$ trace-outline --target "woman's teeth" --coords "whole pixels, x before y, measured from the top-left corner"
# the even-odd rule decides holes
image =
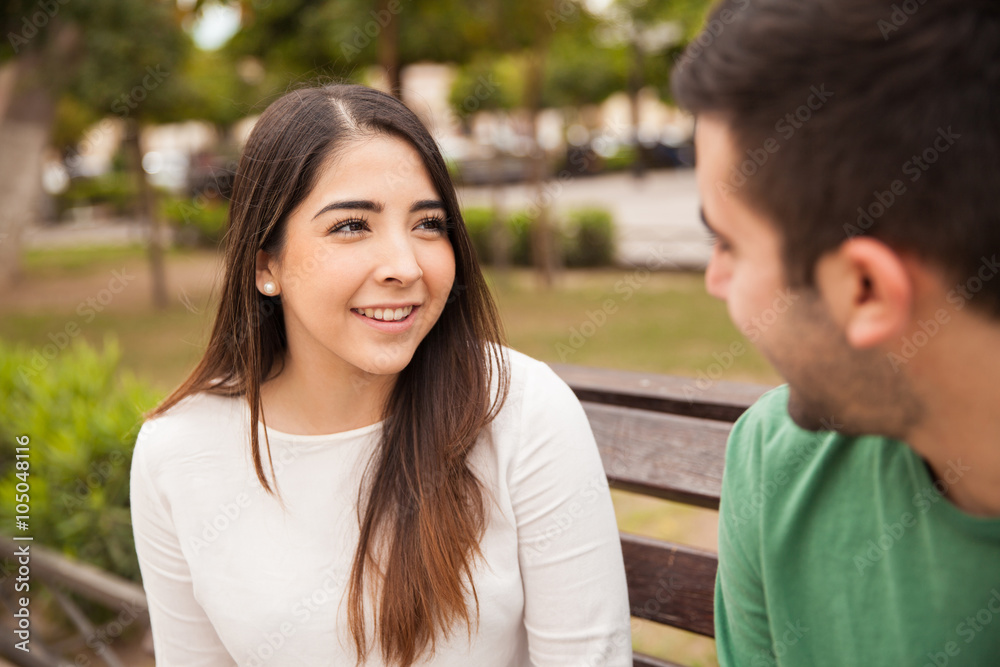
[[[398,321],[406,318],[413,311],[413,306],[405,306],[405,307],[393,309],[370,308],[362,309],[351,309],[356,312],[370,318],[385,321]]]

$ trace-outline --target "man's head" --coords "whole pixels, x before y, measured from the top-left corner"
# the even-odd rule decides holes
[[[724,1],[714,9],[705,28],[673,71],[676,100],[697,115],[698,178],[706,222],[720,236],[707,275],[709,290],[727,300],[732,318],[767,355],[792,386],[790,413],[803,426],[817,428],[824,416],[853,432],[879,432],[900,437],[921,417],[921,385],[913,380],[908,358],[895,349],[922,322],[925,345],[953,320],[972,318],[1000,329],[1000,284],[993,254],[1000,254],[1000,172],[1000,4],[979,0],[909,0],[894,3],[869,0],[755,0],[751,3]]]

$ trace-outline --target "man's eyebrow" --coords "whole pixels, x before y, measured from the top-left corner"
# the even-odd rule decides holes
[[[703,207],[699,207],[699,216],[702,223],[707,228],[710,233],[714,234],[716,233],[714,229],[711,225],[706,218]]]
[[[384,203],[369,200],[344,200],[328,204],[315,214],[313,220],[323,214],[332,210],[362,210],[371,211],[375,213],[381,213],[384,209]],[[420,211],[445,208],[443,202],[439,200],[428,200],[417,200],[410,208],[410,213]]]

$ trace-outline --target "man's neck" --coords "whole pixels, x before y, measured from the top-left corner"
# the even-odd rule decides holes
[[[952,341],[947,352],[921,362],[919,382],[923,385],[922,396],[925,412],[921,421],[907,437],[907,442],[927,461],[945,494],[957,507],[972,515],[1000,517],[1000,386],[996,380],[1000,375],[1000,354],[996,353],[1000,340],[990,340],[974,331],[962,341]]]

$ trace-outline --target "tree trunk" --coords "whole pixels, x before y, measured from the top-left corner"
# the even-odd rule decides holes
[[[8,288],[21,279],[21,246],[23,232],[35,219],[42,190],[41,185],[42,156],[48,143],[55,112],[54,100],[46,84],[47,78],[43,71],[41,54],[27,50],[22,56],[4,66],[0,81],[8,89],[0,91],[0,97],[5,99],[7,112],[0,117],[0,225],[0,289]]]
[[[490,232],[490,241],[493,264],[499,276],[506,276],[511,263],[510,240],[506,222],[507,217],[504,202],[504,189],[501,156],[496,150],[490,159],[490,181],[491,207],[493,214],[493,220]]]
[[[129,164],[137,185],[138,200],[136,210],[139,218],[148,230],[148,248],[152,281],[152,292],[154,308],[165,309],[168,302],[161,227],[155,204],[155,195],[147,180],[142,164],[142,154],[139,122],[134,117],[126,119],[126,129],[124,141]]]
[[[526,80],[526,93],[525,97],[529,119],[529,128],[532,144],[531,190],[535,192],[535,207],[538,211],[537,219],[533,223],[532,235],[533,257],[541,284],[545,287],[551,287],[554,281],[556,263],[553,240],[553,232],[550,221],[550,208],[545,189],[548,167],[545,152],[538,143],[538,116],[540,112],[545,58],[547,49],[544,43],[531,51]]]
[[[637,36],[632,38],[632,54],[633,58],[628,81],[628,91],[631,109],[632,136],[635,153],[632,168],[634,178],[641,179],[645,174],[645,160],[644,149],[639,139],[640,119],[640,104],[639,93],[644,84],[643,60],[644,55]]]
[[[398,28],[398,18],[390,8],[391,0],[376,0],[376,12],[379,17],[387,17],[387,21],[378,36],[377,46],[379,63],[384,70],[391,94],[399,99],[401,92],[401,79],[398,50],[399,35]]]

